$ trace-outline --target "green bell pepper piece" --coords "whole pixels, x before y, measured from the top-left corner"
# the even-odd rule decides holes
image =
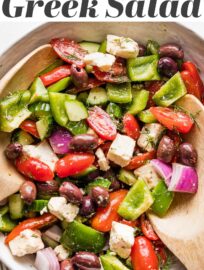
[[[4,215],[2,215],[4,216],[0,215],[0,232],[4,232],[5,233],[12,231],[13,229],[17,224],[18,223],[10,219],[9,215],[7,214]]]
[[[88,131],[88,127],[85,120],[83,120],[76,122],[70,121],[66,126],[69,131],[74,135],[84,134]]]
[[[40,120],[36,122],[36,127],[37,129],[41,140],[43,140],[48,137],[50,136],[53,126],[53,119],[51,115],[46,115],[48,116],[45,116],[41,118],[40,119]]]
[[[49,99],[47,90],[44,85],[42,81],[39,77],[37,77],[32,84],[30,88],[31,95],[30,104],[31,104],[38,101],[49,102]]]
[[[152,56],[137,57],[139,58],[129,59],[127,61],[127,68],[130,80],[133,81],[145,81],[160,80],[160,78],[157,68],[159,57],[156,55],[150,55]]]
[[[149,209],[153,202],[154,201],[151,193],[147,185],[144,180],[140,179],[132,186],[132,187],[121,204],[118,210],[118,214],[124,218],[128,220],[134,220],[136,219],[142,214]]]
[[[121,107],[116,104],[111,102],[112,103],[109,103],[106,109],[106,111],[111,117],[120,118],[122,117],[122,112]]]
[[[47,88],[48,92],[59,92],[64,90],[70,85],[71,81],[71,77],[68,77],[64,78],[53,84]]]
[[[128,103],[132,101],[131,83],[112,84],[108,83],[106,86],[108,98],[110,102],[119,103]]]
[[[135,184],[137,180],[133,172],[131,171],[129,171],[125,169],[121,168],[118,175],[118,179],[122,182],[130,186],[134,185]]]
[[[140,121],[147,124],[152,123],[158,122],[157,121],[157,120],[154,115],[149,111],[151,110],[143,110],[145,111],[141,111],[140,114],[139,112],[137,116]]]
[[[98,186],[103,187],[109,189],[110,185],[111,185],[111,181],[108,180],[108,179],[100,177],[96,178],[93,182],[89,183],[86,187],[86,192],[89,193],[91,189],[92,188]]]
[[[28,211],[36,212],[40,212],[42,209],[48,205],[48,200],[35,200],[30,204],[32,205],[28,205],[27,208]]]
[[[149,97],[149,91],[145,90],[140,90],[135,93],[134,94],[133,100],[129,107],[128,112],[131,114],[135,115],[137,114],[146,108]]]
[[[128,268],[116,257],[112,255],[107,254],[105,255],[100,256],[100,259],[103,266],[104,270],[129,270],[129,268]]]
[[[185,85],[181,77],[181,76],[180,72],[178,72],[171,78],[157,91],[153,97],[154,102],[159,106],[167,107],[169,106],[179,99],[184,96],[187,92]]]
[[[156,41],[149,40],[147,43],[147,55],[158,55],[158,51],[160,46]]]
[[[64,61],[60,59],[57,59],[55,62],[50,65],[45,69],[38,74],[38,76],[44,75],[45,74],[62,65],[63,65]]]
[[[8,214],[9,209],[8,205],[4,205],[6,206],[0,207],[0,216],[2,216],[6,214],[7,212]]]
[[[107,45],[107,40],[104,40],[101,44],[99,48],[98,52],[106,53]]]
[[[160,216],[164,216],[168,210],[172,202],[174,197],[174,193],[169,191],[164,181],[162,179],[155,187],[152,192],[152,195],[154,199],[154,202],[151,208],[155,214],[159,215]]]
[[[72,221],[74,222],[69,223],[61,238],[60,243],[66,248],[76,251],[89,251],[91,252],[98,253],[102,250],[105,245],[106,240],[103,234],[103,233],[100,232],[88,226],[76,221]]]

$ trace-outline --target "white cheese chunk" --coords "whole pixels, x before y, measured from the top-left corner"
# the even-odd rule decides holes
[[[66,259],[70,256],[70,252],[61,245],[57,245],[59,246],[55,247],[54,251],[59,261],[62,261]]]
[[[143,179],[147,184],[150,189],[154,188],[157,185],[161,179],[156,172],[151,164],[150,163],[145,165],[144,165],[135,170],[134,173],[136,176],[137,177]]]
[[[115,139],[111,145],[107,155],[108,159],[121,166],[122,167],[124,167],[128,165],[133,155],[134,150],[136,142],[131,138],[130,137],[125,135],[117,134],[116,138]]]
[[[23,231],[17,236],[12,240],[9,242],[9,246],[12,254],[19,257],[23,256],[27,254],[31,254],[35,253],[40,250],[44,248],[44,245],[41,238],[41,234],[40,231],[35,230],[35,231],[28,229],[27,229]]]
[[[137,141],[137,145],[145,151],[150,152],[155,149],[155,147],[159,141],[160,137],[161,139],[162,134],[165,129],[161,124],[157,123],[150,123],[152,124],[147,124],[142,128],[140,136]]]
[[[128,258],[131,252],[131,249],[134,243],[134,229],[131,227],[127,225],[116,222],[113,222],[112,224],[112,228],[110,234],[110,240],[109,242],[110,246],[110,250],[116,252],[120,257],[125,259]]]
[[[34,158],[35,158],[43,162],[49,166],[52,171],[54,171],[56,162],[58,161],[58,158],[50,146],[47,141],[43,141],[37,145],[24,145],[23,148],[23,153],[28,156]]]
[[[138,43],[133,40],[130,38],[123,37],[119,37],[114,35],[108,35],[107,38],[107,52],[116,56],[117,56],[128,59],[131,58],[135,58],[138,56],[139,52],[139,48]]]
[[[63,218],[68,222],[72,222],[75,218],[77,215],[79,211],[79,207],[71,203],[66,204],[65,206],[63,206],[62,210]]]
[[[100,168],[100,170],[104,171],[108,171],[110,168],[108,159],[106,158],[104,153],[102,149],[100,148],[99,147],[95,153],[95,155],[96,155],[98,159],[98,163]]]
[[[88,54],[84,57],[84,63],[85,61],[86,65],[97,66],[101,71],[106,72],[110,71],[110,70],[116,59],[115,56],[109,54],[105,54],[100,52],[97,52]]]

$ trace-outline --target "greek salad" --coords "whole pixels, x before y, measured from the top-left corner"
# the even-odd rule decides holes
[[[36,254],[35,267],[39,270],[100,270],[148,270],[169,269],[169,255],[164,245],[155,232],[147,216],[149,210],[162,218],[167,213],[176,193],[196,193],[198,188],[198,178],[196,170],[197,153],[193,146],[184,140],[183,135],[189,133],[195,124],[196,118],[178,105],[177,101],[188,93],[193,94],[203,102],[204,87],[197,68],[194,63],[185,60],[183,50],[179,45],[171,43],[160,45],[155,41],[148,41],[146,45],[139,44],[130,38],[108,35],[102,43],[83,41],[79,43],[65,38],[53,38],[50,43],[58,58],[54,63],[38,74],[28,89],[15,92],[0,100],[0,130],[11,134],[11,142],[5,149],[5,154],[17,171],[23,175],[25,180],[18,192],[1,202],[0,213],[0,231],[5,234],[5,244],[9,246],[12,254],[19,257],[29,254]]]

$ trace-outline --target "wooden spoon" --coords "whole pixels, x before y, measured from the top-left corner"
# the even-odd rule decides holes
[[[192,143],[198,154],[198,161],[197,170],[199,178],[199,185],[198,192],[194,195],[190,195],[177,193],[175,197],[172,205],[165,217],[161,218],[149,212],[149,217],[156,232],[164,243],[180,260],[184,264],[188,270],[200,270],[204,269],[204,108],[200,101],[191,95],[186,95],[177,103],[187,111],[195,115],[197,114],[196,121],[198,125],[195,125],[193,129],[186,137],[186,141]]]
[[[33,51],[19,62],[1,79],[0,84],[0,98],[5,96],[14,91],[28,89],[28,88],[38,73],[54,62],[57,57],[50,45],[45,45],[40,47]],[[0,132],[0,187],[0,201],[12,194],[18,191],[20,187],[25,179],[22,175],[21,176],[6,158],[5,159],[4,151],[6,146],[10,141],[10,135],[7,133]]]

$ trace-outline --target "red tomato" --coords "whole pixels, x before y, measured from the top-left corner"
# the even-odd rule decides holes
[[[147,107],[148,108],[155,105],[155,104],[152,98],[154,95],[161,87],[164,83],[163,81],[151,81],[153,82],[148,82],[148,85],[144,88],[147,89],[149,92],[149,98],[148,102]]]
[[[139,138],[140,134],[140,128],[138,123],[135,117],[132,115],[128,113],[126,113],[123,118],[123,125],[125,134],[126,134],[130,137],[136,140]]]
[[[194,124],[192,119],[188,115],[183,112],[178,111],[174,111],[173,109],[161,107],[151,107],[150,110],[151,112],[156,118],[159,122],[170,130],[175,130],[181,133],[187,133],[190,131]]]
[[[141,217],[141,228],[142,232],[144,235],[145,236],[150,240],[154,241],[159,240],[159,238],[155,232],[154,231],[152,226],[150,222],[145,216],[144,213]]]
[[[85,65],[84,60],[83,60],[85,56],[87,53],[79,44],[72,40],[69,40],[65,38],[54,38],[56,39],[52,39],[50,43],[54,50],[61,59],[66,62],[72,64],[74,64],[79,67],[84,67]]]
[[[93,164],[95,158],[94,155],[87,153],[69,153],[64,157],[58,160],[56,164],[55,170],[57,174],[60,178],[63,178],[72,175],[74,175],[83,171]]]
[[[155,156],[155,151],[150,151],[152,152],[140,153],[136,156],[134,156],[130,162],[125,168],[128,170],[133,170],[138,168],[145,164],[147,161],[153,159]]]
[[[197,97],[200,101],[202,98],[202,89],[198,86],[200,85],[196,84],[190,72],[186,70],[185,70],[181,72],[181,76],[184,82],[187,89],[187,91],[188,93],[193,95]]]
[[[58,67],[51,71],[41,76],[40,77],[45,87],[46,86],[50,85],[70,75],[71,73],[71,66],[65,65]]]
[[[132,221],[127,220],[123,219],[120,221],[119,222],[121,223],[129,226],[134,228],[139,226],[139,221],[138,220]]]
[[[21,129],[29,133],[37,138],[39,138],[39,136],[36,125],[36,122],[35,122],[31,120],[26,120],[22,122],[20,126]]]
[[[120,217],[117,212],[119,207],[121,203],[124,199],[128,191],[123,189],[110,193],[110,201],[107,207],[103,208],[98,208],[96,213],[94,217],[92,218],[91,222],[91,226],[95,229],[102,232],[107,232],[111,230],[113,220],[114,221],[119,221],[120,219]]]
[[[24,230],[29,229],[34,230],[39,229],[47,225],[49,225],[58,220],[57,219],[53,214],[47,213],[39,217],[31,218],[25,220],[15,227],[8,235],[5,240],[6,245],[7,244],[17,236]]]
[[[51,170],[48,165],[39,160],[35,158],[24,156],[20,156],[16,161],[16,167],[18,171],[27,177],[28,177],[37,181],[48,181],[53,179],[54,175],[54,174]]]
[[[89,116],[87,120],[89,125],[102,139],[107,140],[114,140],[117,134],[117,130],[115,125],[108,114],[105,111],[99,107],[95,106],[95,107],[89,110]]]
[[[150,240],[143,236],[138,236],[140,237],[136,237],[135,240],[134,244],[132,248],[131,255],[131,259],[132,265],[134,270],[159,270],[159,264],[157,256],[155,252],[152,244]]]

